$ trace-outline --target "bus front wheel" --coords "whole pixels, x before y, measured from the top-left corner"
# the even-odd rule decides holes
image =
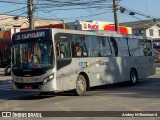
[[[136,70],[132,69],[130,72],[130,85],[134,85],[137,84],[138,80],[138,76]]]
[[[85,94],[86,92],[86,90],[87,86],[85,77],[82,75],[78,75],[77,79],[76,84],[75,94],[79,96],[81,96]]]

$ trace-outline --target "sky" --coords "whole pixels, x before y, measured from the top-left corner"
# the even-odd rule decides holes
[[[157,19],[160,18],[160,0],[122,0],[119,4],[119,5],[124,6],[132,10],[138,11],[138,12],[149,15],[150,16],[152,16]],[[128,21],[134,21],[139,19],[135,19],[133,16],[127,15],[120,13],[119,14],[119,21],[123,22]],[[146,17],[141,17],[143,16],[134,15],[137,17],[143,20],[144,19],[146,19]]]
[[[36,8],[36,12],[35,10],[34,16],[40,18],[52,19],[59,20],[63,20],[66,22],[71,22],[77,20],[82,20],[86,21],[93,20],[103,21],[114,22],[113,12],[112,5],[112,0],[110,0],[110,2],[105,3],[99,8],[94,9],[90,8],[87,7],[90,7],[85,5],[79,6],[76,7],[81,9],[76,9],[72,7],[55,7],[50,5],[50,7],[43,7],[39,5],[35,6]],[[118,11],[118,18],[120,23],[125,22],[136,21],[150,19],[156,18],[156,19],[160,18],[160,0],[119,0],[119,1],[118,5],[127,9],[125,10],[129,12],[121,13],[122,12]],[[14,0],[0,0],[0,15],[1,14],[8,13],[6,14],[14,15],[27,16],[26,0],[16,0],[16,2],[25,3],[23,4],[12,3],[1,2],[1,1],[5,1],[14,2]],[[36,3],[40,3],[43,1],[43,4],[45,1],[43,0],[33,0],[35,4]],[[129,15],[129,13],[131,11],[138,13],[133,16]],[[151,16],[148,18],[146,18],[146,16]],[[22,9],[21,10],[22,7],[26,7]],[[89,1],[87,0],[82,0],[85,1]],[[63,9],[68,9],[66,10]],[[140,15],[137,14],[142,14]]]

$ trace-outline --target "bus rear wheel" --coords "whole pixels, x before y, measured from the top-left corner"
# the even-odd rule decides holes
[[[85,94],[86,92],[86,90],[87,86],[85,77],[82,75],[78,75],[76,83],[75,95],[81,96]]]
[[[130,85],[136,85],[138,81],[138,76],[136,70],[132,69],[130,72]]]

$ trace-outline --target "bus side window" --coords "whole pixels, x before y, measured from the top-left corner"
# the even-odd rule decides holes
[[[68,42],[64,43],[66,42],[60,44],[60,57],[63,58],[71,58],[71,50],[70,43],[66,43]]]
[[[140,51],[139,40],[134,38],[130,38],[128,39],[129,47],[130,55],[133,56],[140,56]]]
[[[152,56],[152,45],[150,40],[143,40],[144,42],[142,53],[142,55],[147,56]],[[142,41],[142,40],[141,39],[141,41]]]
[[[82,35],[75,35],[74,38],[74,42],[72,44],[72,51],[73,57],[87,57],[88,56],[87,52],[86,43],[85,42],[86,36]]]
[[[75,43],[74,47],[73,48],[74,56],[82,56],[82,49],[79,44],[80,43]]]
[[[103,36],[98,36],[99,48],[99,57],[104,57],[111,56],[111,52],[109,43],[107,38]]]
[[[118,46],[116,41],[114,37],[110,37],[110,39],[112,51],[114,51],[114,54],[117,58],[118,54]]]
[[[99,46],[98,37],[93,35],[89,36],[88,37],[88,43],[87,48],[89,52],[89,56],[92,57],[99,57],[99,53],[100,51]]]
[[[129,56],[130,54],[128,43],[128,38],[122,38],[124,37],[120,38],[121,44],[121,48],[122,56]]]

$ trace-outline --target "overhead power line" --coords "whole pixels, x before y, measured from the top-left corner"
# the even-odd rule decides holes
[[[145,14],[139,11],[131,9],[127,7],[121,6],[117,6],[117,9],[114,9],[113,2],[113,0],[73,0],[32,0],[33,2],[33,11],[31,12],[37,12],[37,16],[39,14],[43,14],[42,18],[45,18],[45,15],[49,17],[46,18],[52,19],[54,16],[54,18],[71,20],[75,19],[75,20],[83,18],[87,18],[89,19],[93,17],[91,16],[97,16],[99,15],[113,12],[113,10],[117,10],[121,8],[126,8],[124,9],[123,9],[125,14],[132,15],[132,17],[136,18],[137,20],[141,15],[142,19],[144,16],[146,19],[151,18],[157,18],[153,16]],[[1,0],[0,3],[3,3],[20,6],[22,7],[11,11],[11,10],[2,14],[4,14],[19,15],[22,15],[27,17],[26,11],[28,11],[26,5],[28,0],[16,0],[18,1],[12,0]],[[70,11],[75,11],[82,10],[88,11],[83,14],[82,16],[80,13],[78,17],[77,15],[71,16]],[[65,11],[66,16],[70,16],[72,17],[63,18],[58,16],[60,12],[64,12]],[[122,0],[116,0],[118,5]],[[23,14],[22,13],[23,11]],[[74,17],[75,16],[77,17]]]
[[[0,2],[7,3],[9,3],[14,4],[12,3],[19,4],[24,4],[25,5],[27,3],[23,2],[18,2],[5,0],[1,0]]]
[[[23,7],[16,9],[3,13],[3,14],[7,14],[15,12],[20,11],[25,9],[25,11],[27,7]]]
[[[144,17],[148,19],[148,18],[157,19],[155,18],[159,19],[157,17],[143,13],[139,11],[128,8],[129,7],[121,6],[119,4],[119,9],[121,13],[128,13],[126,14],[131,15],[135,17],[135,18],[139,18],[134,16],[137,15]]]

